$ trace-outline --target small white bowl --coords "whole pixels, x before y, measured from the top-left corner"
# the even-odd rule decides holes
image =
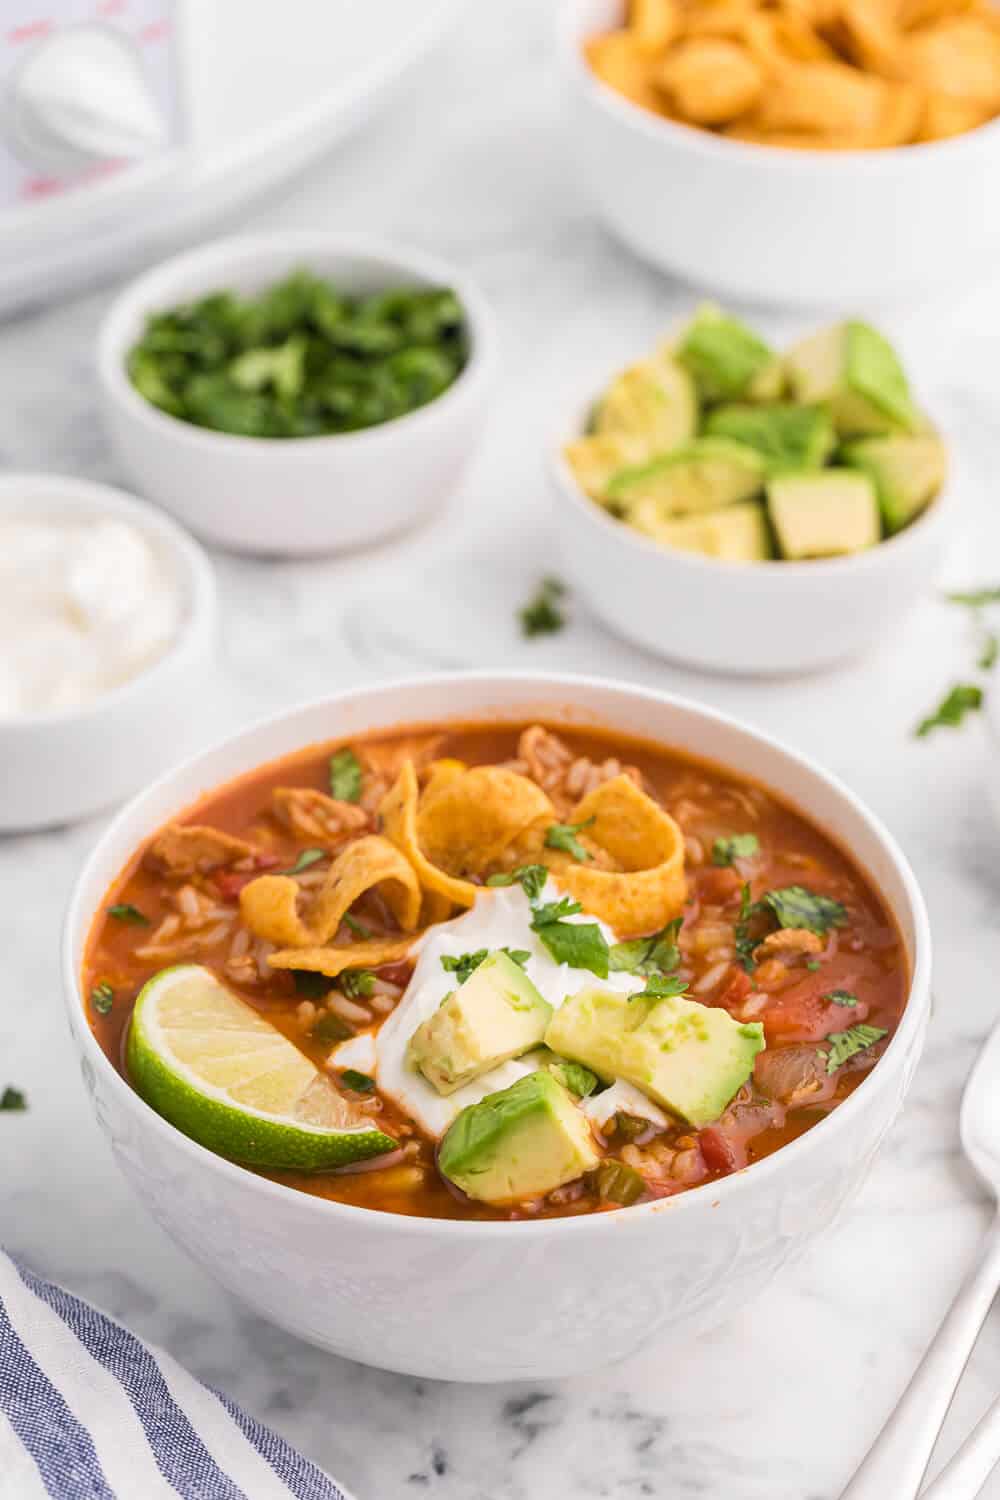
[[[310,1342],[366,1364],[432,1378],[478,1381],[551,1378],[602,1369],[655,1339],[664,1353],[701,1329],[741,1312],[793,1255],[824,1233],[857,1190],[901,1105],[919,1058],[930,1009],[930,935],[925,906],[907,861],[883,826],[844,785],[769,737],[692,702],[655,691],[588,678],[548,674],[483,672],[445,675],[351,690],[261,723],[180,767],[131,802],[97,844],[79,876],[69,907],[63,942],[63,977],[69,1022],[98,1119],[131,1186],[162,1227],[224,1286],[268,1318]],[[899,925],[911,975],[909,998],[898,1029],[870,1076],[827,1119],[748,1170],[656,1203],[596,1215],[531,1222],[468,1222],[405,1216],[337,1203],[285,1187],[216,1156],[178,1131],[142,1101],[107,1058],[87,1024],[80,971],[88,932],[112,880],[141,843],[206,791],[310,743],[413,722],[519,722],[536,717],[569,725],[597,725],[653,739],[771,786],[849,852],[876,885]]]
[[[456,486],[481,434],[494,362],[492,315],[478,289],[455,267],[424,254],[355,235],[291,231],[221,240],[168,260],[131,283],[112,305],[99,331],[97,363],[104,418],[119,461],[139,491],[167,509],[204,540],[238,551],[293,556],[333,551],[369,543],[412,524],[445,499]],[[432,402],[400,418],[358,432],[293,439],[251,438],[216,432],[177,419],[152,406],[132,385],[125,366],[128,353],[141,336],[148,316],[224,288],[247,294],[263,290],[300,266],[331,279],[350,293],[370,293],[394,285],[451,286],[465,310],[471,347],[468,363],[450,388]]]
[[[161,657],[135,677],[79,707],[16,718],[0,718],[0,833],[54,826],[94,814],[126,798],[158,776],[171,761],[192,751],[204,737],[199,731],[200,688],[209,671],[215,645],[216,597],[214,574],[204,553],[182,530],[152,507],[112,487],[53,474],[6,474],[0,480],[0,516],[120,518],[137,528],[152,546],[176,582],[182,598],[182,617],[176,636]]]
[[[574,411],[575,415],[550,453],[555,529],[562,570],[594,613],[616,633],[666,659],[715,671],[764,676],[812,672],[851,658],[899,629],[899,621],[937,577],[945,559],[956,504],[951,479],[926,511],[902,532],[855,556],[796,562],[775,560],[747,563],[721,561],[663,545],[614,518],[582,490],[563,454],[564,444],[584,431],[593,396]]]
[[[776,304],[829,306],[903,298],[936,285],[955,283],[980,265],[984,275],[1000,244],[1000,195],[982,190],[1000,167],[1000,120],[944,142],[864,152],[791,150],[733,141],[659,117],[626,99],[596,79],[581,50],[587,36],[621,26],[623,0],[562,0],[557,42],[568,99],[568,133],[582,182],[609,228],[646,261],[728,296]]]

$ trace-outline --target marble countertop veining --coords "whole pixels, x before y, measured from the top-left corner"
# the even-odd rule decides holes
[[[363,137],[256,210],[245,224],[356,227],[419,243],[457,259],[481,280],[500,317],[503,365],[487,436],[460,495],[425,528],[368,554],[296,564],[217,555],[224,617],[218,683],[195,705],[207,739],[269,709],[364,679],[440,666],[514,664],[604,672],[674,688],[762,724],[833,768],[882,815],[912,860],[928,898],[936,939],[936,1011],[927,1052],[902,1119],[887,1141],[861,1199],[834,1232],[734,1323],[691,1345],[658,1347],[602,1373],[562,1383],[489,1387],[446,1386],[357,1367],[302,1344],[225,1298],[133,1202],[91,1117],[63,1019],[56,950],[62,907],[100,822],[0,841],[0,1080],[26,1088],[31,1109],[0,1127],[0,1239],[42,1271],[103,1305],[285,1434],[365,1500],[537,1500],[543,1497],[727,1496],[735,1500],[835,1500],[940,1317],[987,1219],[987,1202],[958,1157],[956,1105],[977,1046],[996,1014],[1000,945],[1000,836],[983,807],[981,726],[916,742],[911,727],[972,657],[964,620],[931,597],[873,654],[828,677],[775,681],[698,676],[615,642],[578,608],[566,633],[530,643],[517,638],[513,611],[556,560],[539,455],[564,393],[648,344],[693,295],[630,259],[593,221],[568,169],[544,8],[529,0],[470,8],[455,36]],[[100,429],[90,368],[94,332],[111,288],[29,312],[0,329],[0,465],[119,479]],[[1000,449],[984,389],[1000,295],[996,284],[961,288],[912,308],[884,310],[881,320],[901,337],[961,446],[965,536],[951,565],[954,578],[983,580],[1000,571],[1000,529],[989,479]],[[948,1451],[1000,1387],[1000,1324],[986,1327],[945,1434]],[[779,338],[802,321],[768,315],[764,324]]]

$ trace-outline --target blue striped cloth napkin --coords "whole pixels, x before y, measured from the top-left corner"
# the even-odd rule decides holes
[[[104,1314],[34,1274],[0,1250],[0,1500],[236,1500],[351,1500],[346,1492],[270,1430],[249,1417],[224,1396],[203,1386],[164,1352],[141,1341]]]

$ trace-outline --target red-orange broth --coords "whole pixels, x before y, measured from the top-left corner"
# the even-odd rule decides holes
[[[770,1154],[815,1125],[847,1097],[876,1062],[899,1022],[907,995],[908,971],[900,936],[886,905],[846,852],[767,789],[658,745],[598,730],[553,729],[581,780],[598,776],[609,761],[636,768],[645,790],[672,814],[685,834],[688,898],[679,942],[693,998],[763,1022],[767,1044],[749,1081],[716,1123],[696,1131],[679,1121],[657,1134],[620,1115],[602,1134],[602,1151],[637,1170],[646,1187],[639,1201],[670,1195],[726,1175]],[[150,867],[149,840],[113,884],[89,936],[83,966],[83,995],[107,984],[114,994],[110,1012],[101,1015],[88,997],[88,1019],[105,1054],[127,1078],[123,1044],[135,996],[150,977],[171,962],[195,961],[208,967],[322,1067],[331,1047],[313,1035],[324,1001],[303,999],[288,972],[269,971],[261,982],[240,982],[227,962],[239,918],[238,891],[250,874],[224,866],[183,878]],[[620,1206],[602,1195],[593,1174],[540,1199],[493,1208],[467,1199],[438,1175],[434,1145],[392,1102],[376,1093],[354,1101],[404,1147],[404,1159],[382,1170],[265,1174],[295,1189],[340,1202],[406,1214],[457,1219],[506,1219],[576,1215]],[[301,836],[274,815],[270,796],[276,787],[304,787],[329,792],[328,763],[336,744],[316,745],[249,773],[200,799],[181,819],[246,839],[264,852],[262,868],[288,867],[317,839]],[[450,756],[474,766],[517,761],[522,726],[473,725],[425,727],[352,740],[365,774],[361,808],[370,812],[364,832],[378,828],[377,802],[407,753],[416,761]],[[847,924],[824,939],[822,953],[749,960],[750,973],[732,954],[746,884],[755,902],[768,890],[798,885],[844,904]],[[177,936],[171,954],[144,959],[139,953],[168,917],[176,916],[179,889],[193,887],[201,902],[232,917]],[[830,1073],[828,1037],[861,1021],[886,1033]],[[714,840],[749,830],[759,841],[759,855],[730,867],[713,863]],[[354,913],[374,933],[393,932],[393,919],[378,897],[367,894]],[[108,916],[106,909],[123,902],[149,919],[141,928]],[[412,966],[396,963],[382,973],[403,987]],[[856,998],[849,1008],[825,998],[836,992]],[[556,774],[537,764],[539,776]]]

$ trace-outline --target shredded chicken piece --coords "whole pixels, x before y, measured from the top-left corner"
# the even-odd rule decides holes
[[[624,774],[641,787],[643,778],[637,768],[622,765],[620,761],[612,757],[599,764],[584,756],[576,757],[568,746],[556,735],[537,724],[526,728],[520,736],[516,760],[507,764],[528,775],[547,793],[560,815],[568,812],[572,806],[603,782]]]
[[[783,928],[768,935],[754,950],[753,956],[756,962],[760,963],[767,959],[781,959],[786,965],[820,954],[824,948],[824,941],[816,934],[806,929]]]
[[[159,834],[147,851],[145,859],[157,871],[166,875],[186,878],[246,859],[253,859],[256,853],[254,847],[245,841],[207,826],[171,823]]]
[[[371,827],[371,815],[362,807],[353,803],[335,799],[316,789],[301,787],[280,787],[274,789],[273,798],[276,814],[281,821],[296,837],[332,848]]]
[[[356,746],[356,753],[362,766],[363,774],[360,807],[373,817],[387,792],[395,784],[406,761],[411,760],[418,773],[435,758],[444,738],[442,734],[409,736],[384,744],[372,744],[362,743]]]

